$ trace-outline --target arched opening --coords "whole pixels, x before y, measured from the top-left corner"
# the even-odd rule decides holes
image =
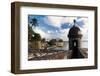
[[[72,54],[72,58],[77,58],[78,56],[78,40],[73,40],[72,43],[72,51],[73,49]]]
[[[77,48],[78,46],[78,40],[73,40],[72,42],[72,46],[73,48]]]

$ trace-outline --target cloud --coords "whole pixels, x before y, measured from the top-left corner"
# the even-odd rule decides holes
[[[37,27],[33,30],[37,33],[39,33],[42,38],[48,38],[49,36],[47,33],[40,29],[40,28]]]
[[[87,17],[81,18],[76,21],[78,22],[83,35],[84,37],[86,35],[87,36],[88,30],[88,18]],[[87,38],[87,37],[86,37],[86,38]]]
[[[49,34],[53,34],[51,33],[53,32],[48,30],[47,33]]]
[[[51,16],[47,16],[49,21],[51,22],[52,26],[60,28],[61,26],[61,24],[63,17]]]
[[[72,21],[77,19],[77,17],[69,17],[67,16],[63,18],[63,22],[61,23],[72,23],[74,22]]]
[[[31,15],[30,17],[30,21],[32,17],[33,19],[35,17],[38,21],[38,25],[40,26],[35,27],[37,28],[32,30],[34,30],[41,35],[42,38],[50,39],[55,38],[60,38],[64,40],[64,41],[68,41],[68,35],[67,37],[70,28],[73,26],[73,20],[76,19],[78,25],[81,30],[83,35],[83,39],[87,39],[88,24],[88,18],[84,17],[71,17],[65,16],[67,17],[63,16],[47,16],[35,15]]]
[[[69,29],[61,29],[60,32],[60,38],[64,40],[64,41],[68,41],[68,37]]]
[[[63,23],[62,25],[61,23],[61,28],[64,29],[71,28],[73,25],[70,23]]]

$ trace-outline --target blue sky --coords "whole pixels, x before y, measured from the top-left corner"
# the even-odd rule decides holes
[[[33,28],[34,31],[40,34],[42,38],[46,38],[48,40],[53,38],[60,39],[58,38],[65,40],[63,41],[68,41],[68,37],[67,37],[69,29],[73,26],[73,22],[74,18],[76,21],[76,25],[81,29],[83,36],[84,34],[83,39],[87,39],[87,35],[88,27],[87,29],[88,18],[86,17],[76,17],[62,16],[52,16],[38,15],[28,15],[28,24],[32,25],[30,24],[32,23],[30,23],[33,18],[36,18],[38,23],[38,26],[35,28]]]

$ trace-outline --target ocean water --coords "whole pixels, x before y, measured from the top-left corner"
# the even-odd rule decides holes
[[[84,48],[88,48],[88,41],[82,41],[81,43],[81,47]]]

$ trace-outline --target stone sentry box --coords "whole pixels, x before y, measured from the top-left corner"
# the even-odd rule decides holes
[[[71,55],[70,58],[83,58],[85,57],[81,54],[80,50],[81,46],[81,40],[82,36],[80,28],[76,25],[76,20],[74,20],[74,26],[73,24],[72,28],[70,28],[68,36],[69,40],[69,51],[71,51]]]

